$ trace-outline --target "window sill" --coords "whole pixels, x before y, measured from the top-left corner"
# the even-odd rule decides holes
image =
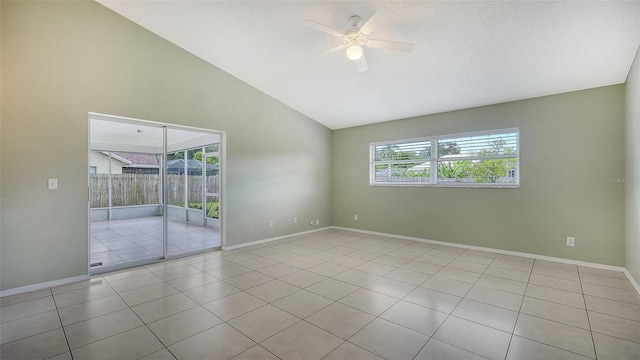
[[[370,183],[369,185],[373,187],[423,187],[446,188],[471,188],[494,189],[516,189],[520,188],[520,184],[501,184],[491,185],[481,184],[459,183],[448,183],[426,184],[411,184],[389,183],[379,184],[381,183]]]

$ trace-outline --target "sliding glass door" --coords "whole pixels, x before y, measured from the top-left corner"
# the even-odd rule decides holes
[[[159,172],[162,155],[164,132],[162,128],[137,124],[92,119],[90,124],[91,128],[91,146],[89,154],[90,252],[90,268],[110,267],[161,259],[164,255],[163,245],[164,237],[163,229],[161,181]],[[125,139],[137,146],[128,146]]]
[[[167,138],[169,154],[166,161],[167,196],[169,200],[167,208],[167,222],[168,254],[173,255],[188,253],[220,246],[220,224],[208,223],[207,218],[213,216],[218,209],[218,204],[208,201],[207,190],[209,183],[214,184],[219,175],[219,166],[214,157],[208,156],[207,149],[219,144],[220,138],[219,134],[205,133],[201,131],[167,128]]]
[[[89,184],[89,215],[90,261],[92,273],[103,272],[212,249],[220,246],[220,153],[221,133],[211,131],[90,113]]]

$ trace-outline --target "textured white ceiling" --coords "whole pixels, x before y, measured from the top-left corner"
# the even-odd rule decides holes
[[[640,43],[640,1],[529,2],[341,1],[157,1],[132,0],[122,1],[101,0],[100,3],[330,128],[335,129],[548,95],[621,83],[625,81]],[[365,22],[382,5],[395,11],[391,21],[374,32],[372,38],[416,43],[415,50],[410,54],[378,49],[364,49],[370,71],[358,73],[353,63],[341,52],[311,57],[310,55],[340,44],[339,39],[309,28],[302,23],[307,19],[341,30],[349,28],[348,18],[357,13]]]

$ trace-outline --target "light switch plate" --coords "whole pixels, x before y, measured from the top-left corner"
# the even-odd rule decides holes
[[[58,179],[52,178],[50,179],[48,179],[48,189],[53,190],[58,188]]]

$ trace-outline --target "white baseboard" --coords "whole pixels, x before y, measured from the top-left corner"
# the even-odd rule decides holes
[[[640,294],[640,286],[636,280],[633,277],[630,272],[626,269],[625,268],[624,272],[627,277],[634,287],[639,294]]]
[[[342,227],[332,227],[335,229],[356,232],[397,238],[401,239],[421,242],[467,249],[483,251],[488,251],[502,254],[550,261],[596,268],[621,272],[627,270],[623,267],[581,261],[535,254],[512,251],[492,248],[455,243],[432,240],[420,238],[384,233],[357,229]]]
[[[241,248],[265,243],[297,236],[305,235],[333,228],[329,226],[330,227],[325,227],[306,231],[295,233],[269,238],[258,240],[231,246],[221,246],[222,250],[232,250]]]
[[[577,265],[613,271],[623,272],[632,284],[639,295],[640,293],[640,286],[626,268],[622,267],[596,263],[587,262],[569,259],[513,251],[483,247],[447,242],[438,241],[420,238],[378,232],[344,227],[332,226],[333,229],[349,231],[382,236],[391,237],[408,240],[448,246],[483,251],[488,251],[503,254],[523,257],[557,262],[574,265]]]
[[[87,274],[88,275],[84,275],[68,278],[62,279],[41,283],[0,291],[0,297],[3,297],[20,294],[27,292],[49,288],[68,284],[85,280],[87,280],[91,277]]]

